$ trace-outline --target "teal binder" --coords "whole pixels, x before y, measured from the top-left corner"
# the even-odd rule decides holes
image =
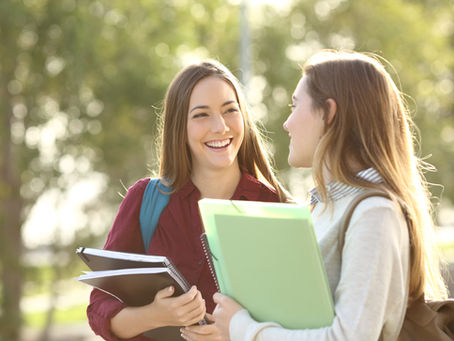
[[[198,202],[215,273],[221,293],[231,296],[247,309],[253,318],[261,322],[268,321],[276,322],[288,329],[320,328],[331,325],[334,317],[333,302],[324,266],[312,224],[311,216],[308,207],[292,204],[210,199],[203,199]]]

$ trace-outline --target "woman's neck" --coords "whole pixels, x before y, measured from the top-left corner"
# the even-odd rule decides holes
[[[331,182],[338,181],[339,179],[331,173],[329,169],[329,165],[324,164],[322,171],[322,176],[325,183],[325,185]],[[367,169],[368,168],[363,166],[358,162],[357,162],[351,158],[350,158],[348,162],[351,170],[352,170],[354,174],[356,174],[365,169]],[[314,180],[315,180],[314,175],[315,174],[312,168],[312,175]]]
[[[199,189],[202,198],[229,199],[232,197],[236,189],[241,178],[241,172],[238,166],[236,164],[235,167],[229,167],[228,169],[216,170],[206,170],[194,171],[191,176],[191,180],[195,186]]]

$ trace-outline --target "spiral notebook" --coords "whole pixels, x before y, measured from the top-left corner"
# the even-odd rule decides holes
[[[249,311],[252,317],[261,322],[273,321],[289,329],[318,328],[331,325],[334,317],[333,302],[323,262],[313,228],[309,207],[292,204],[210,199],[203,199],[198,202],[205,231],[202,240],[208,262],[221,292],[234,298]]]

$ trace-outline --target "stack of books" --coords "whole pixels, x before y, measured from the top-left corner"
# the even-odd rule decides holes
[[[152,302],[157,292],[172,285],[175,289],[173,296],[178,296],[188,291],[191,286],[170,260],[166,257],[122,252],[90,248],[80,247],[76,252],[92,271],[86,272],[77,278],[80,282],[88,284],[109,294],[129,306],[142,306]],[[156,340],[182,340],[179,326],[158,328],[148,331],[144,335]],[[206,324],[206,320],[202,320],[198,324]]]

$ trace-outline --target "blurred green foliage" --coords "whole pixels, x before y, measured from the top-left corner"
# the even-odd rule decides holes
[[[86,304],[81,304],[83,305],[78,305],[69,307],[64,309],[58,309],[55,311],[55,315],[53,323],[58,324],[72,324],[76,322],[84,321],[86,317]],[[24,319],[25,324],[32,327],[37,328],[41,328],[45,325],[46,317],[46,312],[37,312],[33,313],[25,314]]]
[[[0,4],[0,169],[0,246],[2,286],[0,340],[18,341],[22,321],[19,306],[24,282],[36,284],[25,287],[32,292],[47,285],[50,295],[56,295],[51,283],[78,274],[79,266],[73,252],[78,245],[101,246],[121,198],[118,194],[140,177],[148,176],[157,166],[156,146],[158,117],[167,85],[179,69],[196,57],[215,57],[225,64],[240,78],[242,71],[239,58],[240,24],[240,1],[203,0],[133,1],[105,0],[2,0]],[[420,156],[432,155],[427,161],[434,164],[440,171],[428,174],[429,181],[445,185],[442,200],[454,201],[453,155],[454,129],[453,115],[454,3],[449,0],[307,0],[283,2],[277,6],[266,5],[249,8],[251,38],[252,76],[248,84],[248,98],[257,118],[267,130],[279,175],[286,185],[291,186],[287,161],[288,136],[281,128],[289,112],[287,105],[301,73],[298,66],[320,48],[342,48],[374,52],[390,61],[394,68],[388,69],[406,94],[422,139]],[[65,194],[76,181],[101,174],[104,180],[100,197],[85,206],[84,215],[70,242],[64,238],[65,220],[59,222],[54,236],[40,247],[49,249],[58,261],[50,264],[45,272],[40,271],[42,265],[25,264],[22,228],[38,198],[52,190]],[[55,319],[50,309],[45,327],[49,327]],[[441,196],[441,187],[434,187],[434,195]]]

